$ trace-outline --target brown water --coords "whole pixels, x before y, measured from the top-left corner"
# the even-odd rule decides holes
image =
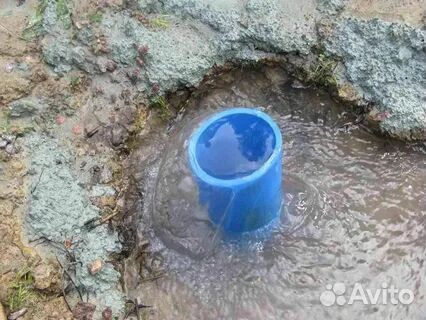
[[[128,294],[153,307],[144,310],[148,319],[326,319],[425,319],[426,268],[424,261],[426,254],[426,152],[423,145],[407,144],[379,138],[358,126],[344,124],[355,119],[325,93],[311,88],[300,88],[278,68],[266,68],[257,71],[236,71],[220,78],[204,93],[191,100],[184,115],[171,129],[168,135],[157,135],[144,144],[138,152],[135,176],[139,180],[143,203],[138,221],[139,251],[133,255],[127,264],[125,280]],[[260,106],[277,121],[282,131],[284,146],[283,169],[284,201],[281,222],[267,235],[247,237],[237,240],[224,239],[208,220],[205,210],[197,205],[197,190],[187,167],[186,146],[188,137],[199,122],[213,112],[222,110],[223,106]],[[347,303],[355,283],[361,283],[364,292],[394,285],[398,289],[410,289],[415,299],[411,304],[384,304],[381,295],[378,304]],[[343,305],[323,306],[319,300],[327,285],[341,282],[346,286],[345,301],[339,300]],[[330,298],[330,291],[322,297]]]

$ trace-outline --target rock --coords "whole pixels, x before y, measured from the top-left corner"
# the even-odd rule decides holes
[[[46,105],[42,103],[39,99],[30,97],[28,98],[24,98],[14,101],[8,105],[11,110],[10,117],[15,118],[25,118],[34,116],[38,114],[46,109]]]
[[[103,264],[102,260],[98,259],[96,259],[89,264],[88,269],[91,275],[97,275],[95,274],[99,273],[103,266]]]
[[[80,301],[74,308],[72,312],[73,314],[74,319],[79,320],[91,320],[93,319],[93,315],[96,308],[96,306],[90,303]]]
[[[5,148],[6,153],[8,153],[10,155],[15,154],[17,150],[16,149],[13,144],[7,144]]]
[[[13,71],[14,67],[14,65],[10,63],[9,63],[4,66],[6,67],[4,67],[6,72],[9,73]]]
[[[7,141],[2,139],[1,141],[0,139],[0,149],[4,149],[8,144],[8,142]]]
[[[97,66],[100,72],[105,73],[103,72],[109,71],[111,72],[115,70],[117,66],[117,65],[114,61],[104,57],[98,57],[96,61]]]
[[[8,320],[15,320],[23,316],[27,313],[28,310],[25,308],[22,309],[17,311],[10,314],[9,313]]]
[[[80,69],[87,72],[87,73],[92,74],[94,73],[94,67],[95,63],[94,59],[91,54],[90,54],[86,48],[78,46],[72,49],[72,53],[71,55],[73,64]]]
[[[93,185],[90,195],[90,197],[96,197],[111,196],[115,196],[116,192],[116,190],[112,187],[108,185],[95,185],[94,187]]]
[[[108,207],[112,209],[115,207],[116,203],[116,198],[113,196],[103,196],[105,197],[100,197],[96,199],[98,200],[94,202],[94,204],[101,208],[103,208]]]
[[[84,129],[86,137],[89,138],[93,137],[96,134],[101,130],[101,126],[100,126],[98,121],[96,117],[92,116],[88,117],[84,120]]]
[[[111,320],[112,318],[112,311],[110,307],[108,307],[104,309],[102,313],[102,319],[105,320]]]
[[[100,181],[102,183],[108,183],[112,181],[113,177],[111,170],[107,167],[103,167],[102,172],[101,170]]]
[[[32,270],[34,278],[34,285],[36,289],[41,290],[45,290],[49,289],[50,291],[54,291],[60,289],[56,287],[58,283],[58,276],[52,266],[48,264],[41,264],[37,266]]]
[[[15,136],[11,135],[3,135],[2,138],[4,140],[8,142],[8,143],[12,143],[16,138]]]
[[[97,64],[97,68],[98,66],[99,71],[103,73],[107,71],[107,69],[106,64],[108,59],[104,57],[98,57],[96,62]]]
[[[115,147],[117,147],[123,143],[127,137],[127,133],[126,129],[122,126],[118,124],[115,124],[111,129],[111,144]]]

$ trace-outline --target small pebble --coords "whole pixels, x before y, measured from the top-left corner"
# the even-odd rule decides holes
[[[11,73],[12,72],[14,68],[13,64],[9,63],[8,62],[5,66],[5,70],[7,73]]]
[[[15,320],[23,316],[27,313],[27,309],[25,308],[24,308],[20,310],[12,313],[8,315],[8,320]]]
[[[61,115],[57,115],[56,119],[56,123],[59,125],[63,124],[65,121],[65,117]]]
[[[11,143],[15,140],[15,136],[11,135],[4,135],[3,134],[2,139],[8,141],[6,142]]]
[[[155,83],[154,85],[153,83],[151,90],[153,94],[158,94],[160,90],[160,88],[159,84]]]
[[[72,133],[76,135],[80,135],[82,132],[82,130],[80,126],[79,125],[75,125],[72,129]]]
[[[103,265],[102,260],[98,259],[96,259],[89,264],[88,269],[91,275],[95,275],[96,274],[102,269]]]
[[[5,151],[9,154],[11,155],[15,153],[15,149],[13,145],[12,144],[9,144],[5,147]]]
[[[111,320],[112,318],[112,311],[110,307],[108,307],[104,309],[102,313],[102,320]]]
[[[103,310],[105,311],[102,311],[102,320],[111,320],[112,318],[112,311],[110,307],[108,307]]]

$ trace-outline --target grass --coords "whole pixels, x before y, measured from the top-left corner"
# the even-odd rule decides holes
[[[101,11],[100,13],[99,11],[89,15],[89,19],[92,23],[99,24],[101,23],[103,19],[103,15]]]
[[[320,53],[316,62],[310,69],[307,74],[307,81],[321,86],[328,87],[337,87],[337,79],[335,75],[335,70],[337,66],[337,62],[334,60],[328,57],[324,54]]]
[[[338,61],[327,55],[324,45],[321,44],[314,47],[312,51],[316,56],[316,60],[311,64],[309,68],[302,71],[302,79],[306,82],[317,86],[329,88],[336,88],[338,84],[337,79],[335,72],[336,68],[338,65]]]
[[[149,24],[152,27],[156,28],[165,29],[169,28],[170,24],[169,19],[168,21],[167,16],[163,15],[152,19],[150,19]]]
[[[163,96],[158,95],[151,98],[150,103],[150,108],[153,109],[157,110],[161,119],[165,121],[169,120],[172,116],[172,113],[168,104],[166,100]]]
[[[36,10],[35,16],[31,19],[29,21],[25,29],[23,30],[22,35],[23,39],[29,41],[37,37],[43,33],[43,19],[45,11],[50,3],[51,1],[55,4],[57,19],[62,24],[65,29],[69,29],[72,25],[71,18],[71,13],[70,9],[68,5],[69,1],[67,0],[39,0],[39,4]]]
[[[12,312],[19,310],[27,304],[32,302],[38,297],[37,293],[33,290],[34,278],[27,267],[16,273],[16,275],[9,287],[9,292],[7,298],[7,304]]]
[[[145,109],[139,109],[136,114],[135,116],[135,120],[133,125],[134,129],[134,131],[139,132],[144,129],[147,119],[147,113]]]

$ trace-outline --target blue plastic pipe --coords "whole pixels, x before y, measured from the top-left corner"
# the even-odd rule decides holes
[[[198,185],[200,203],[208,208],[209,217],[217,226],[230,233],[238,233],[255,230],[267,225],[280,215],[281,202],[282,138],[279,128],[268,115],[255,109],[239,108],[232,108],[214,115],[203,122],[190,137],[188,149],[190,167]]]

